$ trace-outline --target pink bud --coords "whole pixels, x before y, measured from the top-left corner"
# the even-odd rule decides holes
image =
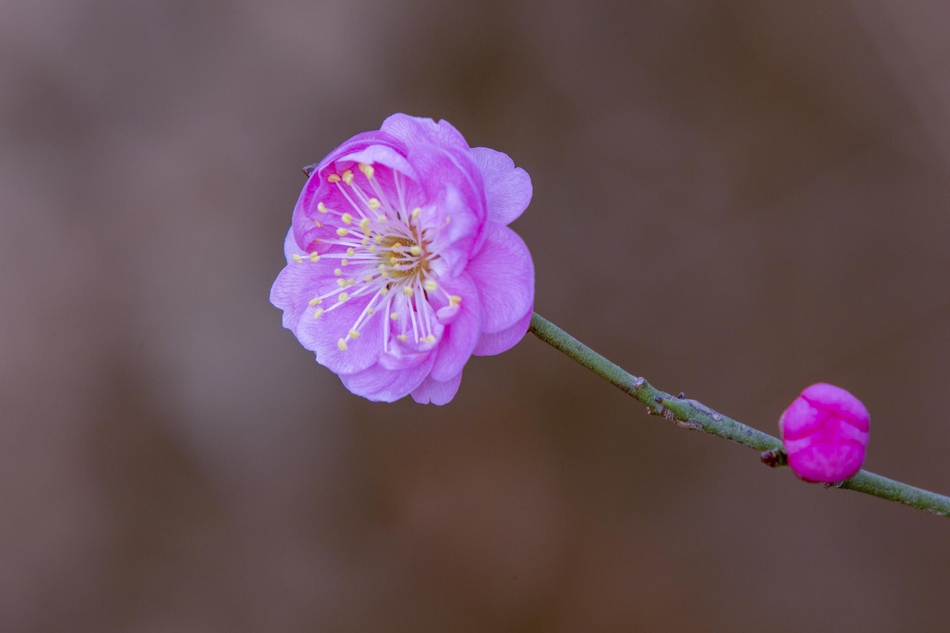
[[[806,388],[783,413],[779,421],[780,430],[789,465],[798,478],[810,482],[838,482],[850,478],[859,471],[864,460],[869,437],[870,416],[864,404],[845,389],[826,383],[817,383]]]

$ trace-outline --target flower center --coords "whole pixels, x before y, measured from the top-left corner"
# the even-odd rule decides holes
[[[362,312],[338,343],[340,351],[347,351],[349,342],[358,338],[362,329],[380,308],[385,312],[383,351],[398,351],[391,339],[426,349],[436,342],[442,330],[430,301],[441,295],[442,302],[454,307],[462,301],[460,297],[449,294],[439,286],[431,264],[440,257],[433,245],[442,226],[428,226],[425,218],[433,217],[420,208],[406,209],[406,183],[398,171],[385,169],[377,176],[375,166],[360,164],[359,170],[365,178],[360,179],[350,170],[328,176],[326,181],[335,187],[350,208],[345,211],[331,208],[321,201],[317,206],[318,215],[313,220],[318,231],[307,256],[294,255],[296,262],[329,265],[338,260],[339,266],[333,269],[338,288],[309,300],[309,306],[316,308],[313,315],[315,319],[361,296],[370,297]],[[387,188],[378,180],[387,176],[388,191],[395,193],[392,200],[386,195]],[[317,307],[335,295],[337,301],[327,308]]]

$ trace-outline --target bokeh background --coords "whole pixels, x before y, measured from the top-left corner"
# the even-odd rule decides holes
[[[514,226],[534,252],[538,311],[660,388],[686,394],[774,434],[778,415],[803,386],[822,379],[845,386],[864,400],[874,417],[867,468],[928,488],[950,492],[950,421],[945,408],[950,356],[950,4],[928,1],[502,1],[2,0],[0,26],[0,632],[489,631],[945,631],[950,577],[950,534],[946,520],[863,495],[801,484],[785,469],[769,470],[747,449],[646,416],[641,406],[530,336],[505,356],[472,360],[456,400],[444,408],[369,403],[353,396],[284,330],[268,295],[305,166],[396,111],[451,120],[472,143],[505,151],[534,178],[533,205]]]

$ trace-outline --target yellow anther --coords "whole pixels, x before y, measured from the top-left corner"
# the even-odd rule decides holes
[[[357,339],[359,337],[360,333],[360,332],[354,329],[350,329],[348,333],[348,336],[353,339]]]
[[[368,218],[364,218],[364,219],[360,221],[359,225],[362,231],[363,231],[368,234],[369,229],[370,221]]]
[[[348,169],[348,170],[344,171],[342,175],[342,179],[345,184],[351,185],[353,181],[353,175],[352,171]]]
[[[344,292],[343,292],[338,295],[338,302],[342,303],[346,301],[349,297],[348,293]]]
[[[426,290],[431,292],[436,290],[438,286],[437,287],[437,283],[433,280],[429,279],[424,282],[424,287]]]
[[[377,216],[377,221],[381,223],[383,223],[387,221],[387,219],[385,215],[380,214],[380,215]]]
[[[377,235],[373,237],[373,241],[377,243],[378,244],[382,242],[382,237],[381,235]]]
[[[380,263],[377,267],[382,273],[383,270],[384,272],[386,267],[384,263]]]
[[[353,247],[349,247],[346,251],[347,256],[350,257],[354,256],[355,252],[355,250]]]
[[[411,213],[412,220],[413,219],[417,219],[421,213],[421,208],[415,208]]]
[[[344,352],[348,350],[348,346],[346,342],[343,338],[340,338],[337,344],[340,351],[344,351]]]
[[[368,237],[364,237],[361,241],[361,245],[365,247],[366,246],[367,246],[369,242]]]
[[[364,278],[364,282],[370,283],[373,279],[373,276],[371,275],[366,275]]]
[[[449,302],[450,306],[454,306],[459,304],[462,300],[461,296],[453,295],[449,297]]]
[[[381,295],[385,296],[389,294],[389,287],[387,286],[388,287],[383,287],[380,292],[382,294]]]
[[[345,267],[346,265],[347,267],[349,263],[347,259],[345,258],[341,260],[341,265]]]
[[[372,315],[374,314],[374,310],[371,308],[367,310],[367,315],[371,316]]]
[[[402,291],[404,295],[408,297],[412,297],[414,293],[412,287],[408,286],[403,286]]]
[[[344,228],[340,227],[342,228],[338,228],[336,232],[338,236],[343,237],[345,237],[349,233],[348,229]]]
[[[347,286],[351,286],[355,285],[355,279],[351,279],[353,278],[346,280],[346,284]]]
[[[367,203],[369,208],[372,210],[376,210],[380,208],[381,204],[379,200],[375,198],[370,198]]]
[[[328,176],[328,182],[333,183],[339,182],[341,179],[339,175],[335,174],[332,174]]]
[[[337,284],[341,289],[346,287],[346,280],[342,279],[337,279]]]
[[[431,334],[426,337],[425,341],[431,343],[435,342],[436,340],[435,336],[432,334]]]
[[[399,316],[400,315],[396,312],[392,312],[389,316],[391,320],[398,320]]]
[[[387,271],[383,271],[381,274],[381,277],[386,278],[387,278],[390,276],[388,272]]]
[[[376,248],[375,249],[375,245],[370,245],[368,250],[371,252],[375,252]]]
[[[309,301],[309,304],[311,307],[322,304],[322,299],[318,297],[314,298]]]
[[[400,341],[404,342],[408,341],[408,337],[404,334],[400,334],[402,335],[398,335],[397,337]]]
[[[353,222],[353,217],[349,212],[342,214],[341,219],[344,224],[349,225]]]
[[[319,308],[315,311],[314,315],[314,319],[318,319],[323,313],[325,309]]]
[[[398,262],[398,258],[394,255],[389,257],[389,262],[391,266],[395,266]]]
[[[410,247],[410,251],[413,256],[419,256],[421,253],[421,249],[418,245],[414,245]]]
[[[318,220],[314,219],[315,226],[318,228],[322,228],[323,226],[323,224]]]
[[[295,253],[295,254],[291,255],[295,262],[300,263],[302,262],[302,259],[300,255]]]
[[[359,166],[360,171],[369,179],[373,178],[374,173],[374,169],[372,165],[360,163]]]
[[[318,210],[319,212],[324,214],[328,213],[328,209],[327,208],[323,202],[319,202],[321,203],[318,203]]]
[[[445,224],[449,224],[451,220],[452,219],[448,216],[446,216],[445,220]]]
[[[309,253],[309,258],[311,262],[317,262],[321,259],[320,258],[319,254],[316,252],[313,252]]]
[[[334,269],[334,274],[337,276],[341,276],[342,274],[342,269],[338,268]]]

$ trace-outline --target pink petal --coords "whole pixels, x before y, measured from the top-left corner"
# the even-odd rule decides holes
[[[433,380],[442,381],[449,380],[460,373],[473,352],[481,334],[481,308],[478,292],[471,278],[464,274],[450,282],[443,283],[443,288],[450,294],[462,297],[462,302],[458,305],[459,311],[452,323],[445,327],[438,348],[438,353],[431,373]]]
[[[349,374],[361,371],[375,364],[382,352],[383,324],[379,314],[373,316],[359,328],[360,334],[359,338],[346,340],[347,350],[342,352],[338,346],[339,339],[346,338],[348,333],[369,301],[369,296],[352,298],[316,319],[309,317],[301,318],[295,333],[303,346],[315,352],[318,362],[337,374]],[[333,305],[335,298],[331,298],[325,302]]]
[[[421,385],[411,392],[413,399],[420,404],[434,404],[438,406],[445,405],[453,399],[457,392],[461,381],[462,374],[460,371],[457,375],[444,382],[434,380],[431,376],[425,379]]]
[[[471,150],[473,159],[482,172],[487,204],[488,219],[506,225],[518,218],[528,206],[533,192],[530,176],[523,169],[515,167],[513,162],[507,154],[487,148],[474,148]]]
[[[441,120],[437,123],[431,118],[414,117],[399,113],[388,117],[381,126],[381,131],[409,146],[417,144],[428,144],[447,147],[454,147],[464,150],[470,149],[467,143],[459,131],[447,121]]]
[[[426,378],[433,362],[431,357],[428,361],[412,369],[392,371],[388,370],[377,364],[357,373],[339,376],[345,387],[353,393],[373,401],[393,402],[404,397],[417,388]]]
[[[533,307],[534,287],[534,269],[530,253],[521,238],[509,228],[489,221],[486,226],[484,245],[466,269],[475,282],[480,294],[483,316],[483,332],[496,333],[515,325]]]
[[[473,352],[474,355],[481,356],[487,356],[499,354],[510,349],[520,341],[526,334],[529,328],[534,306],[517,322],[513,325],[497,333],[483,334]]]

